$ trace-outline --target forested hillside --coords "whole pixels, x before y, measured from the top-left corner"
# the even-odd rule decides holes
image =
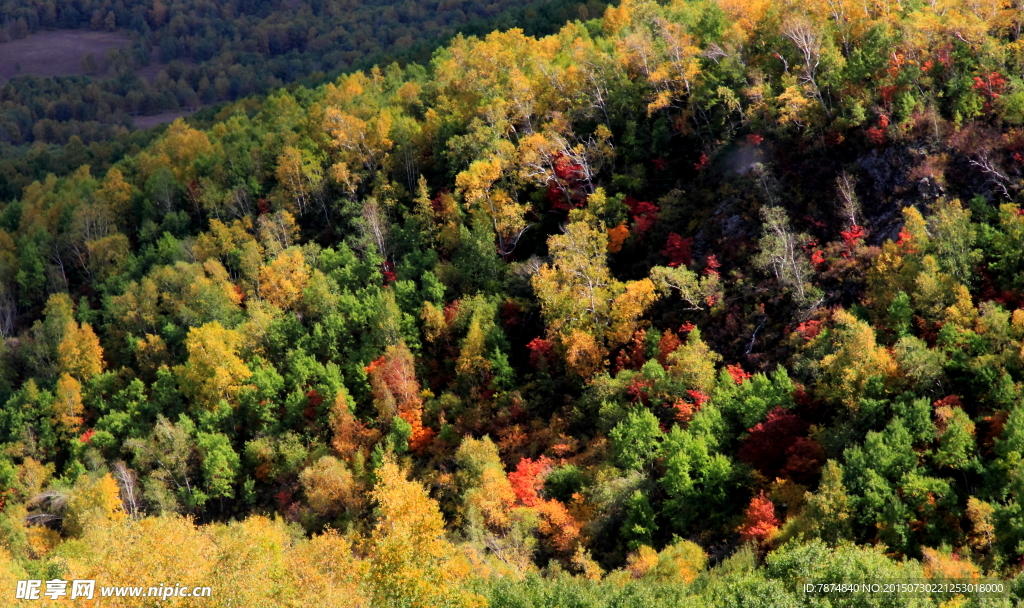
[[[585,3],[563,0],[501,1],[488,4],[467,2],[413,3],[364,2],[256,1],[205,3],[136,1],[126,2],[0,2],[0,59],[7,50],[1,43],[49,31],[129,33],[131,42],[103,53],[81,53],[79,75],[51,78],[33,74],[31,61],[14,61],[18,75],[0,87],[0,202],[16,199],[24,186],[51,173],[65,176],[84,163],[103,170],[151,141],[151,136],[131,130],[140,116],[192,111],[261,95],[284,84],[320,85],[330,76],[379,63],[427,61],[436,47],[459,32],[484,34],[496,28],[521,27],[527,34],[542,35],[556,32],[565,21],[599,16],[607,4],[595,0]],[[199,122],[209,124],[216,111],[209,108]]]
[[[600,15],[604,2],[577,3],[561,0],[472,2],[463,0],[438,2],[287,0],[239,0],[219,2],[136,0],[115,3],[97,0],[64,3],[11,1],[0,2],[0,42],[20,39],[33,33],[54,29],[129,32],[134,40],[127,46],[79,56],[83,70],[79,76],[44,78],[33,75],[26,59],[25,75],[14,78],[0,90],[0,142],[16,145],[33,141],[65,144],[75,135],[85,143],[107,139],[131,126],[133,117],[185,110],[249,96],[297,81],[320,83],[330,74],[398,59],[428,60],[434,48],[460,31],[485,33],[496,27],[525,26],[528,33],[548,34],[567,20]]]
[[[579,606],[1013,605],[1024,596],[1018,573],[1024,560],[1024,213],[1017,204],[1024,186],[1024,54],[1021,7],[965,2],[678,0],[664,4],[633,0],[539,40],[512,30],[455,39],[426,65],[380,67],[236,106],[207,131],[177,121],[160,138],[101,174],[87,167],[35,183],[0,211],[0,458],[2,577],[95,578],[102,584],[215,584],[214,598],[178,605]],[[806,581],[1005,578],[1008,593],[986,599],[911,596],[825,597],[802,593]]]

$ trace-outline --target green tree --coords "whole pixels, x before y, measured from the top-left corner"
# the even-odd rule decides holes
[[[646,494],[637,489],[630,495],[626,507],[626,518],[623,524],[621,535],[630,551],[636,551],[640,546],[653,546],[653,535],[658,529],[655,519],[655,515]]]
[[[807,497],[804,515],[809,533],[820,538],[829,545],[833,547],[842,542],[851,539],[852,534],[850,504],[850,500],[842,479],[843,474],[841,466],[835,461],[829,460],[823,468],[818,490]]]
[[[649,410],[640,408],[632,411],[608,434],[614,445],[616,460],[619,465],[627,469],[640,470],[647,468],[658,454],[664,435],[657,419]]]

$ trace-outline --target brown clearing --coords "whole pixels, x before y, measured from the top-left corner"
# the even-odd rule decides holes
[[[136,129],[143,130],[148,129],[161,124],[173,122],[177,118],[190,116],[193,112],[186,110],[169,112],[148,116],[138,116],[131,119]]]
[[[57,76],[83,75],[82,61],[89,53],[93,54],[98,65],[102,65],[103,56],[112,48],[127,48],[131,43],[131,39],[123,33],[79,30],[62,30],[35,33],[23,39],[0,43],[0,86],[18,75]]]
[[[81,75],[85,73],[82,66],[83,58],[92,53],[98,66],[102,66],[105,54],[113,48],[128,48],[133,41],[126,34],[118,32],[101,32],[86,30],[59,30],[38,32],[22,39],[0,43],[0,87],[15,76],[32,75],[47,77]],[[136,129],[146,129],[193,114],[187,110],[133,118]],[[167,65],[157,62],[155,49],[150,64],[135,71],[137,75],[151,83]]]

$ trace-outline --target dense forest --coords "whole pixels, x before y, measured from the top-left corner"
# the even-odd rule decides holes
[[[213,598],[177,600],[183,606],[1011,606],[1024,600],[1024,247],[1024,80],[1024,10],[1006,3],[722,0],[626,1],[595,19],[568,22],[555,34],[536,39],[516,29],[454,39],[429,61],[354,71],[318,87],[297,87],[231,106],[202,130],[180,120],[102,173],[88,167],[36,181],[0,210],[0,579],[95,578],[99,584],[215,584]],[[1005,593],[986,596],[808,594],[805,582],[971,579],[1002,579]],[[126,597],[103,606],[140,605]]]
[[[14,78],[0,90],[0,141],[15,145],[34,142],[66,144],[73,136],[87,144],[110,138],[132,127],[132,117],[187,110],[261,93],[297,81],[320,84],[326,75],[370,65],[383,59],[428,60],[433,49],[458,32],[482,33],[513,24],[531,34],[552,34],[564,21],[600,15],[606,4],[597,0],[583,3],[560,0],[474,2],[462,1],[419,2],[314,0],[239,0],[219,2],[187,2],[86,0],[70,2],[4,0],[0,5],[0,42],[19,39],[38,31],[56,28],[130,32],[134,40],[130,46],[111,49],[101,56],[91,53],[81,58],[83,76],[45,78],[28,74]],[[139,73],[154,62],[162,66],[150,79]]]
[[[315,86],[342,72],[379,63],[428,61],[434,49],[457,32],[484,34],[495,29],[516,26],[531,35],[554,34],[566,21],[600,15],[607,4],[593,0],[587,3],[552,0],[482,4],[455,2],[405,4],[301,2],[224,2],[215,4],[143,2],[0,2],[0,43],[52,29],[128,32],[135,41],[128,47],[82,58],[82,75],[47,78],[26,73],[0,86],[0,202],[17,198],[25,186],[51,173],[63,177],[84,164],[103,171],[127,154],[137,153],[154,135],[132,131],[134,117],[214,106],[196,115],[198,124],[210,125],[221,109],[226,117],[235,111],[232,100],[246,104],[250,98],[283,84]]]

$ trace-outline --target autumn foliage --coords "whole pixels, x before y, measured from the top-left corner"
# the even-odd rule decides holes
[[[771,500],[762,493],[752,498],[746,510],[746,518],[739,530],[741,541],[752,541],[759,544],[770,540],[778,531],[779,521],[775,513],[775,507]]]
[[[8,100],[26,75],[0,93],[0,189],[19,171],[37,173],[0,210],[0,576],[131,576],[168,581],[223,577],[222,606],[320,605],[376,606],[718,605],[801,604],[792,578],[872,572],[883,578],[957,575],[1015,577],[1024,553],[1024,212],[1024,85],[1020,81],[1019,10],[996,4],[811,2],[626,0],[611,7],[573,3],[557,34],[533,38],[516,20],[492,34],[457,35],[434,53],[421,41],[391,41],[430,64],[404,63],[346,72],[346,56],[322,55],[341,75],[208,111],[148,133],[126,134],[111,150],[80,143],[24,151],[34,159],[11,174],[7,140],[25,124]],[[237,16],[240,39],[285,52],[283,38],[321,40],[323,33],[282,28],[263,39],[245,27],[261,0]],[[131,18],[172,22],[181,33],[200,20],[167,6]],[[157,44],[155,52],[210,53],[184,33]],[[337,3],[298,3],[296,20],[308,10],[333,23]],[[20,29],[19,18],[0,5],[0,38]],[[168,65],[185,96],[191,66]],[[225,71],[203,87],[229,87],[236,75]],[[404,20],[414,4],[389,8]],[[472,1],[458,10],[488,13]]]
[[[423,409],[419,383],[416,377],[412,355],[403,342],[398,345],[389,347],[383,356],[372,362],[366,369],[373,391],[373,397],[378,413],[382,420],[389,420],[396,415],[409,424],[413,430],[408,447],[415,452],[420,452],[430,443],[435,434],[434,430],[423,426],[422,419]]]

